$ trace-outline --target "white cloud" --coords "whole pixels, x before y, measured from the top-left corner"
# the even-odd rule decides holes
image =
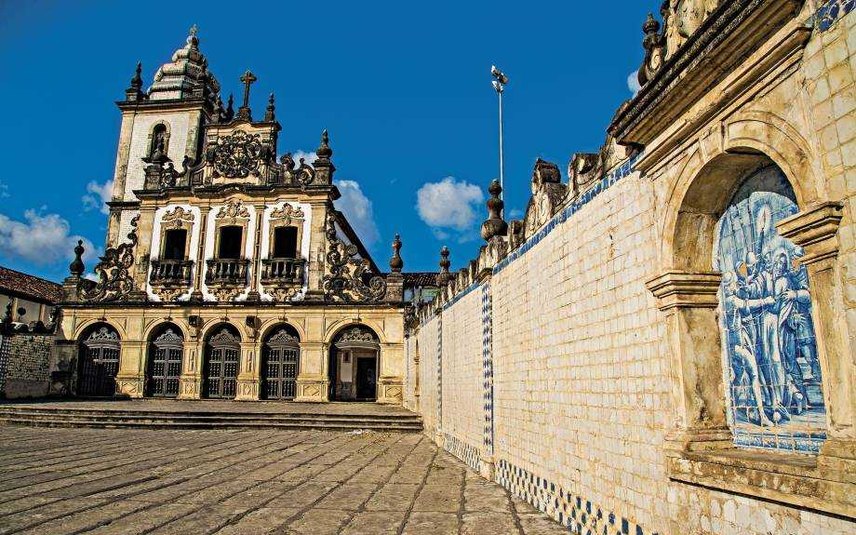
[[[369,247],[379,239],[379,232],[374,218],[372,202],[363,193],[358,182],[351,180],[338,180],[333,183],[340,189],[341,197],[335,203],[337,209],[342,211],[362,242]]]
[[[101,185],[95,181],[91,181],[86,185],[87,194],[82,197],[83,204],[86,211],[98,209],[104,214],[109,214],[109,207],[105,204],[112,199],[113,181],[109,180]]]
[[[306,164],[312,165],[317,159],[317,154],[313,151],[309,152],[298,150],[292,154],[292,157],[295,162],[295,164],[299,166],[300,162],[300,158],[304,159]]]
[[[458,242],[465,242],[477,238],[474,226],[478,220],[477,211],[484,199],[484,195],[481,189],[475,185],[462,180],[458,181],[453,177],[447,177],[440,181],[424,184],[417,192],[417,209],[420,217],[431,229],[437,239],[444,240],[452,237],[452,230],[456,234]]]
[[[627,81],[628,89],[632,92],[634,96],[638,93],[641,88],[638,79],[638,70],[628,75]]]
[[[58,214],[50,213],[46,214],[30,209],[25,212],[23,221],[14,220],[4,214],[0,214],[0,254],[9,258],[21,259],[36,265],[43,266],[74,258],[73,249],[80,238],[85,248],[84,260],[89,268],[94,267],[98,252],[90,240],[70,233],[70,223]]]

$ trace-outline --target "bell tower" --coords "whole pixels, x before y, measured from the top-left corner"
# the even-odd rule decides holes
[[[208,71],[208,61],[200,50],[196,26],[190,29],[185,45],[174,52],[170,61],[157,68],[152,84],[147,91],[143,91],[142,67],[139,62],[123,100],[117,102],[122,118],[115,169],[107,239],[108,247],[121,242],[130,229],[131,220],[139,213],[139,203],[134,191],[144,188],[146,166],[153,161],[178,168],[200,161],[202,142],[202,127],[214,116],[224,113],[219,95],[220,86],[213,74]]]

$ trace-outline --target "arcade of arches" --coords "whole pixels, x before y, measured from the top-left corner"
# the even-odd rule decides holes
[[[403,328],[400,312],[396,321],[379,315],[368,324],[350,320],[329,327],[316,338],[314,329],[325,325],[308,318],[268,319],[256,330],[254,320],[242,324],[217,318],[201,319],[206,324],[199,330],[186,322],[175,319],[147,321],[138,317],[134,322],[141,326],[142,342],[129,342],[126,328],[107,321],[96,321],[81,330],[76,349],[78,360],[76,384],[78,394],[88,396],[112,396],[119,392],[135,397],[305,401],[375,401],[383,403],[401,403],[401,374],[403,353],[400,343],[382,341],[381,332],[386,338],[402,336]]]

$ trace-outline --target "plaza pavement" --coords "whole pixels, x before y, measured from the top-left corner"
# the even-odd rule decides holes
[[[539,534],[568,533],[564,529],[493,482],[486,481],[422,435],[370,432],[215,430],[60,429],[1,426],[0,431],[0,535],[13,533],[40,534],[253,534],[257,533],[322,534]]]

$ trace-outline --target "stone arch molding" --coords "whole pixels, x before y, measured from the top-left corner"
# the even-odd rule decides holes
[[[818,182],[810,163],[813,155],[810,144],[784,119],[772,113],[760,111],[744,112],[726,121],[712,135],[716,138],[712,143],[705,140],[696,143],[690,148],[683,164],[675,174],[668,191],[665,217],[662,218],[660,259],[665,270],[680,268],[679,256],[687,254],[675,246],[680,240],[678,224],[681,214],[698,210],[687,210],[687,196],[719,161],[729,156],[737,158],[746,155],[747,162],[752,156],[767,159],[781,169],[794,191],[800,210],[804,210],[806,206],[820,202]],[[733,181],[709,209],[711,214],[725,205],[743,177],[734,177]],[[712,234],[703,236],[704,241],[713,238]],[[703,254],[698,258],[710,256]],[[709,233],[710,229],[703,229]]]
[[[225,320],[220,319],[210,322],[210,325],[205,325],[197,338],[201,341],[207,341],[212,333],[218,328],[227,325],[237,330],[241,338],[242,343],[253,340],[252,333],[248,332],[244,326],[229,319]]]
[[[143,332],[142,340],[149,341],[153,333],[154,333],[164,326],[169,325],[176,327],[185,341],[189,340],[190,334],[186,325],[174,318],[170,319],[160,318],[148,324]]]
[[[99,324],[107,325],[115,329],[118,334],[121,341],[127,340],[127,333],[125,329],[115,322],[105,319],[89,319],[76,326],[73,338],[74,341],[80,341],[82,335],[93,326]]]
[[[375,321],[362,319],[358,321],[351,319],[346,320],[338,320],[330,324],[327,329],[324,338],[324,343],[328,345],[332,343],[333,339],[341,332],[345,329],[352,326],[362,326],[367,327],[373,331],[378,337],[381,346],[389,342],[382,328]]]
[[[286,320],[276,319],[269,319],[264,322],[259,329],[259,334],[258,339],[262,341],[275,332],[279,327],[288,326],[292,328],[297,332],[299,340],[302,344],[306,339],[306,334],[304,329],[298,323]]]

